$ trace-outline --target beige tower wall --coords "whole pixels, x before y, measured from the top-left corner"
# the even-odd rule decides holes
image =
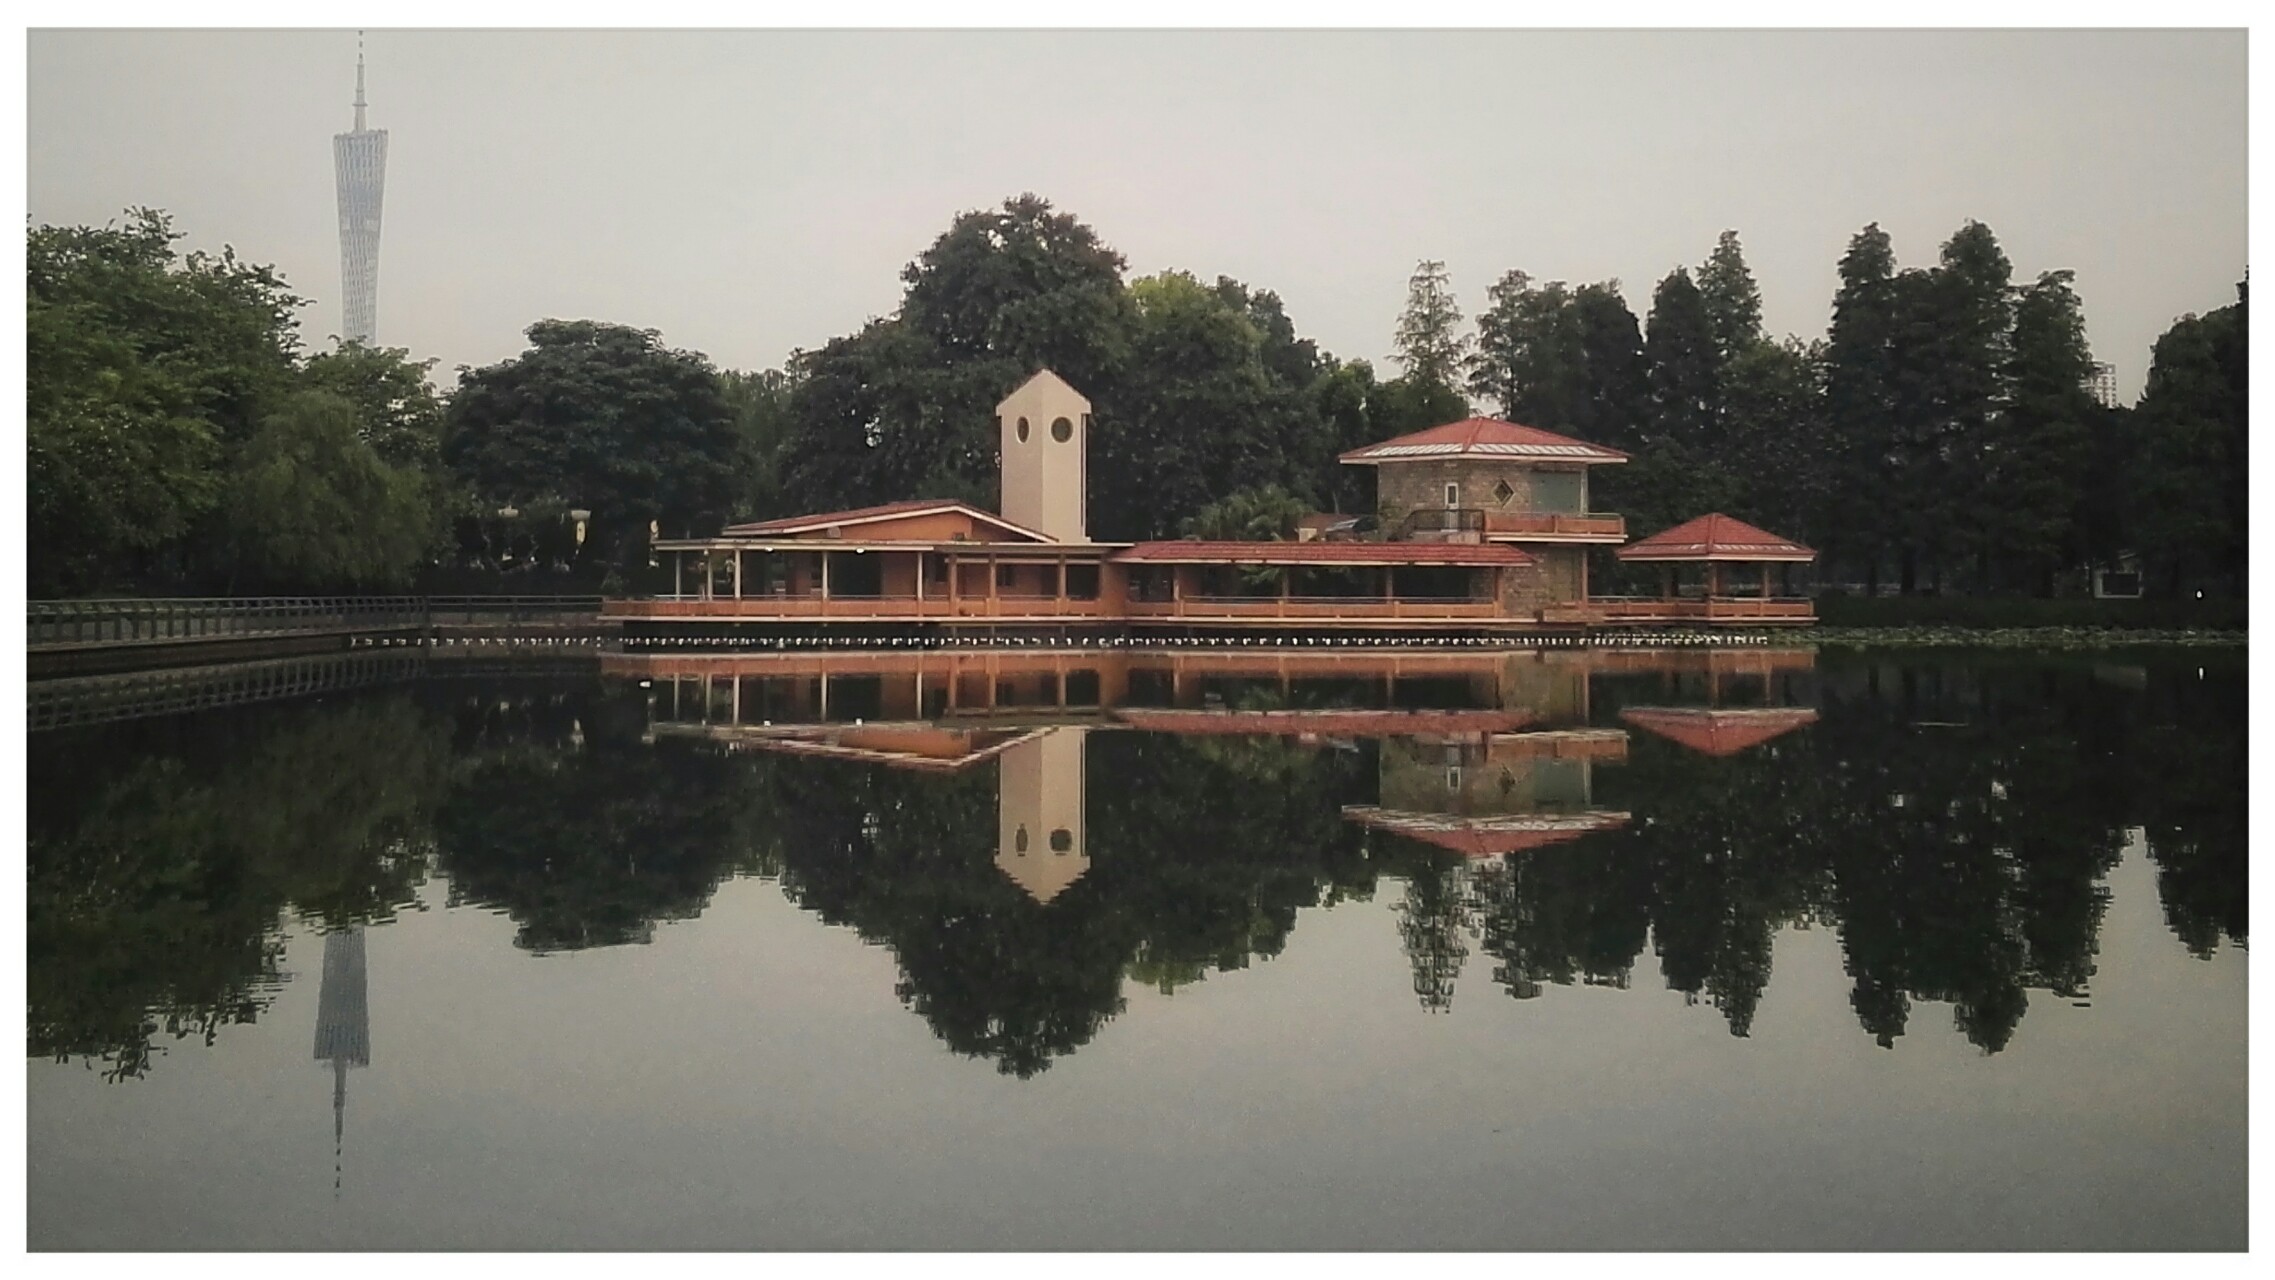
[[[1037,900],[1046,904],[1087,871],[1084,768],[1087,728],[1071,726],[1046,730],[1041,737],[1016,744],[999,755],[999,849],[996,866]]]
[[[1063,542],[1086,543],[1086,454],[1091,402],[1047,369],[1018,388],[997,407],[1001,458],[999,511],[1003,518]],[[1063,419],[1068,439],[1056,440],[1053,427]],[[1026,423],[1025,439],[1021,439],[1021,421]]]

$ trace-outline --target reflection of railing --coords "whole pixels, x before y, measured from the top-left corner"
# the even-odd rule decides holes
[[[28,728],[34,731],[216,708],[389,683],[414,677],[423,670],[423,658],[414,651],[381,651],[166,669],[126,674],[33,681],[26,686]]]
[[[1598,513],[1574,514],[1552,513],[1497,513],[1487,513],[1485,528],[1487,536],[1529,535],[1542,537],[1616,541],[1624,541],[1627,532],[1623,515]]]
[[[598,615],[601,600],[588,596],[397,596],[393,597],[282,597],[115,599],[32,602],[28,607],[27,644],[31,649],[165,644],[391,630],[421,627],[435,623],[513,623]]]

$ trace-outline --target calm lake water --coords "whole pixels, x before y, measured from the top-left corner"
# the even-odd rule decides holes
[[[1045,655],[611,659],[589,670],[405,663],[353,688],[254,705],[41,730],[30,744],[28,1216],[34,1249],[2240,1249],[2247,1243],[2245,669],[2241,650],[2086,655],[1522,652],[1401,657]]]

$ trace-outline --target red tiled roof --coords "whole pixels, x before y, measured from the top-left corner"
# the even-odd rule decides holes
[[[1733,755],[1815,721],[1818,717],[1812,708],[1634,708],[1621,711],[1621,719],[1692,749],[1717,757]]]
[[[723,532],[729,535],[768,535],[820,530],[835,526],[865,523],[930,512],[953,512],[966,515],[1037,541],[1048,542],[1053,540],[1042,533],[1020,526],[958,500],[928,499],[904,501],[863,508],[810,514],[728,526]]]
[[[1383,565],[1526,566],[1535,563],[1534,557],[1508,544],[1419,543],[1415,542],[1217,542],[1188,540],[1138,543],[1107,556],[1110,561],[1126,563],[1302,565]]]
[[[1698,517],[1616,550],[1615,555],[1622,560],[1645,561],[1812,561],[1816,555],[1814,550],[1718,512]]]
[[[1499,856],[1569,841],[1591,833],[1624,826],[1631,818],[1627,813],[1595,812],[1563,815],[1549,814],[1471,816],[1417,813],[1386,810],[1371,806],[1347,806],[1342,812],[1346,818],[1373,829],[1384,830],[1472,857]]]
[[[1516,732],[1535,720],[1532,712],[1521,710],[1283,710],[1243,712],[1182,709],[1118,709],[1114,714],[1119,721],[1142,731],[1187,734],[1270,735],[1306,735],[1363,737]]]
[[[1467,455],[1591,463],[1614,463],[1628,460],[1625,453],[1548,431],[1495,418],[1477,417],[1437,426],[1343,453],[1339,461],[1355,464]]]

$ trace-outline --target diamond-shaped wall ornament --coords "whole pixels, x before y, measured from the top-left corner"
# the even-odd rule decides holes
[[[1514,495],[1514,490],[1505,478],[1499,481],[1494,489],[1494,493],[1499,503],[1506,505]]]

